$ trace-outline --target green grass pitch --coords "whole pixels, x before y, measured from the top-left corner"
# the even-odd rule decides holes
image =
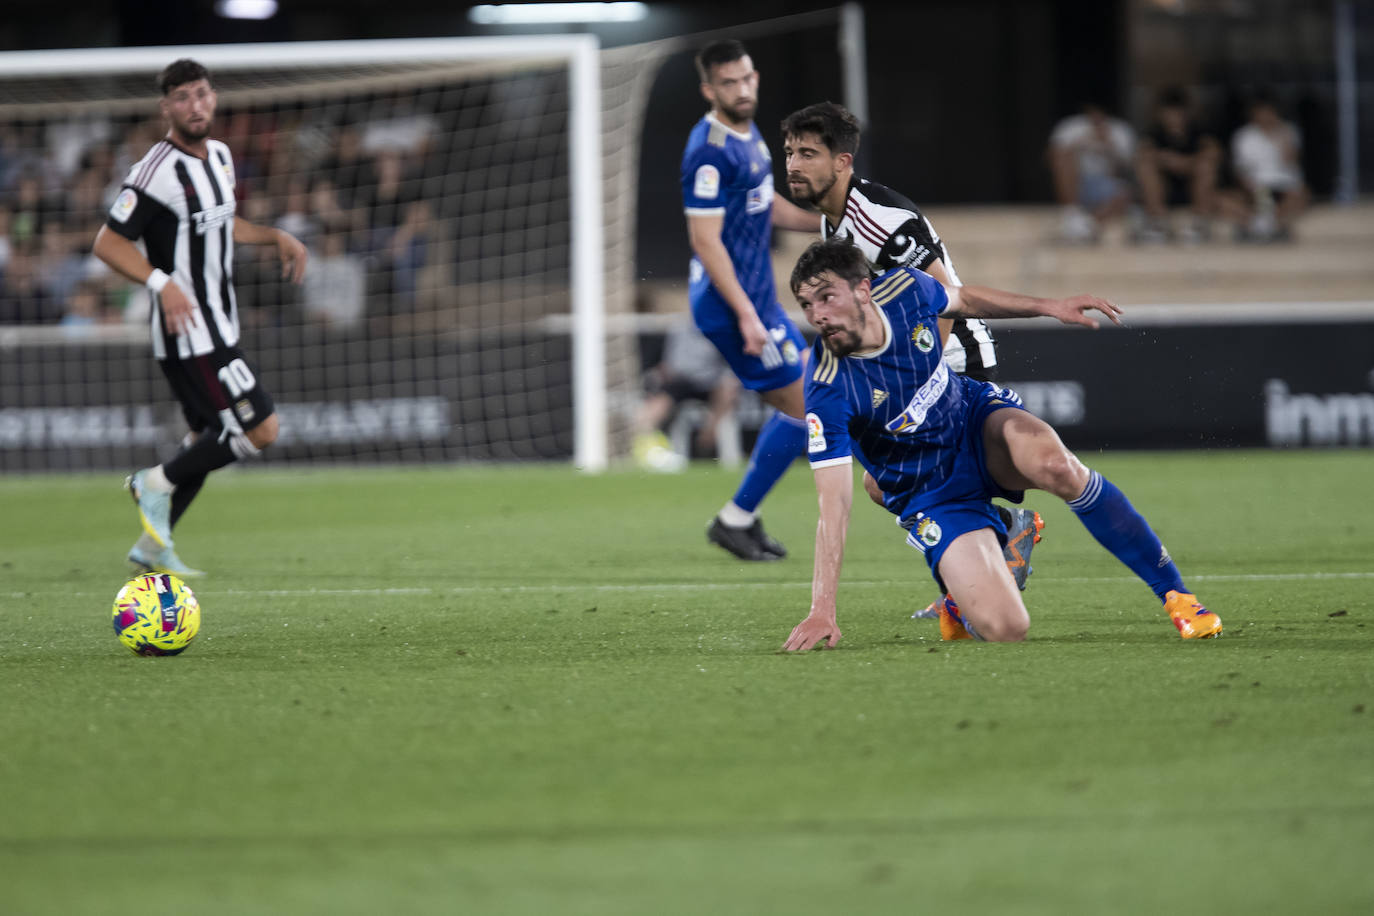
[[[884,512],[856,501],[841,592],[841,648],[792,657],[776,650],[808,607],[815,500],[808,470],[798,463],[764,507],[767,524],[794,552],[782,563],[743,566],[704,542],[703,524],[732,490],[738,474],[704,465],[664,478],[623,471],[591,478],[557,466],[289,471],[261,468],[216,475],[178,532],[180,553],[211,576],[193,584],[205,611],[200,637],[180,658],[138,659],[117,643],[108,620],[137,524],[118,475],[3,478],[0,494],[0,913],[385,914],[1374,913],[1374,459],[1369,452],[1245,452],[1083,456],[1123,488],[1161,534],[1191,585],[1226,623],[1221,640],[1183,643],[1150,594],[1089,537],[1061,503],[1033,495],[1049,526],[1032,559],[1030,641],[1017,645],[941,644],[935,622],[908,619],[935,596],[927,571]]]

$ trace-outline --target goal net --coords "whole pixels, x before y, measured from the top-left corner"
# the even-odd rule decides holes
[[[129,168],[163,135],[153,78],[171,60],[190,55],[210,68],[220,100],[212,136],[225,140],[235,156],[239,216],[295,233],[312,251],[304,286],[283,282],[272,246],[238,246],[234,268],[244,347],[278,406],[282,431],[269,462],[566,459],[594,469],[605,465],[612,436],[605,406],[608,388],[639,386],[635,350],[604,335],[604,314],[630,307],[629,291],[607,285],[605,263],[633,252],[603,218],[599,62],[594,38],[572,36],[46,52],[0,57],[0,471],[138,466],[168,455],[186,430],[150,352],[147,293],[104,268],[90,253],[91,243]],[[622,284],[632,273],[621,264],[610,275]]]
[[[311,248],[305,285],[283,283],[271,247],[237,246],[234,270],[243,346],[277,405],[282,433],[263,458],[268,463],[553,460],[597,470],[628,453],[635,406],[643,395],[640,349],[664,325],[636,314],[640,150],[651,90],[663,64],[720,35],[703,34],[599,51],[591,35],[344,42],[0,53],[0,470],[127,469],[169,457],[185,432],[184,421],[150,353],[147,292],[110,272],[90,254],[91,244],[130,167],[164,134],[153,78],[171,60],[190,55],[210,68],[220,100],[212,135],[227,142],[236,159],[238,215],[293,232]],[[861,29],[830,9],[737,28],[731,36],[782,42],[798,34],[839,35],[845,66],[861,58],[842,49]],[[676,203],[652,218],[682,220]]]

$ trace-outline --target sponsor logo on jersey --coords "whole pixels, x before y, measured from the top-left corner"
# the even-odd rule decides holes
[[[761,213],[770,209],[774,193],[773,178],[770,172],[760,184],[749,190],[746,201],[746,212],[751,215]]]
[[[712,165],[706,164],[699,167],[696,173],[693,192],[696,197],[704,199],[714,199],[718,196],[720,187],[720,174],[717,168]]]
[[[877,408],[889,398],[888,392],[875,388],[872,391],[872,407]]]
[[[946,391],[949,383],[949,370],[944,362],[940,361],[930,378],[919,388],[903,412],[884,426],[889,432],[898,433],[913,432],[923,424],[929,411]]]
[[[942,537],[942,530],[936,521],[928,517],[923,517],[917,522],[914,533],[917,539],[927,547],[934,547],[939,543]]]
[[[918,324],[912,329],[911,340],[920,352],[927,353],[931,351],[935,344],[935,338],[931,330],[925,324]]]
[[[824,433],[824,429],[821,419],[814,413],[807,413],[806,418],[808,437],[808,453],[824,452],[828,446]]]
[[[231,201],[191,214],[195,229],[196,235],[203,235],[221,226],[225,223],[232,220],[235,214],[236,204]]]
[[[131,188],[125,188],[121,192],[112,206],[110,212],[112,218],[121,223],[127,222],[136,207],[138,200],[137,193]]]

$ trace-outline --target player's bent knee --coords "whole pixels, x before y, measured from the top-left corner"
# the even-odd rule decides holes
[[[1090,475],[1089,471],[1075,455],[1063,447],[1058,447],[1041,456],[1033,479],[1040,488],[1054,494],[1067,501],[1076,498],[1082,491]]]
[[[276,441],[279,431],[279,422],[277,416],[274,412],[268,416],[260,423],[252,429],[246,432],[246,436],[256,449],[260,450],[269,446]]]
[[[1023,607],[1005,612],[985,616],[980,620],[970,619],[978,635],[988,642],[1017,642],[1025,640],[1029,630],[1029,618]]]

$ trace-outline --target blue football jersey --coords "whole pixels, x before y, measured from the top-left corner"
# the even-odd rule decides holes
[[[700,120],[689,135],[682,162],[681,179],[685,210],[688,215],[723,215],[722,239],[741,285],[758,310],[777,303],[770,251],[771,235],[771,213],[774,191],[771,155],[756,126],[751,125],[748,133],[731,130],[709,113]],[[694,256],[691,266],[692,293],[711,288],[701,263]]]
[[[949,302],[943,286],[929,275],[911,268],[899,268],[879,276],[872,286],[872,299],[887,328],[887,344],[879,351],[836,358],[818,337],[813,347],[812,369],[805,386],[808,433],[808,455],[812,468],[848,463],[856,455],[886,495],[885,507],[903,519],[933,505],[954,500],[986,498],[984,486],[959,458],[974,394],[968,387],[979,385],[951,372],[943,359],[937,319]]]

